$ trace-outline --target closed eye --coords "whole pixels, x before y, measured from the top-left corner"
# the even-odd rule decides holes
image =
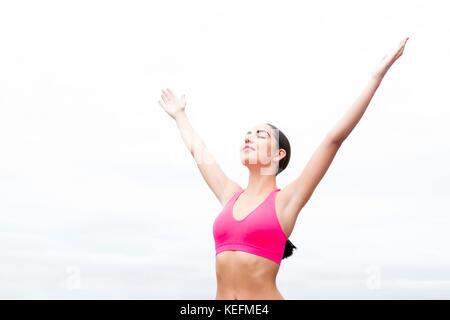
[[[270,135],[267,131],[263,130],[257,130],[256,132],[258,133],[258,137],[261,137],[266,139],[268,135],[269,137]],[[247,134],[248,135],[252,133],[252,131],[248,131]]]

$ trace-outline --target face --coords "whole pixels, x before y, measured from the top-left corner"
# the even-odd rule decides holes
[[[249,168],[264,168],[266,172],[270,172],[270,174],[276,174],[277,162],[285,155],[284,150],[278,150],[277,145],[277,133],[275,129],[265,124],[260,124],[253,127],[244,134],[243,140],[240,148],[241,162]]]

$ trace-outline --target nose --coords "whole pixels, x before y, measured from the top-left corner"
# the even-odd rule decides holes
[[[253,142],[253,138],[251,139],[252,136],[251,135],[247,135],[244,140],[245,140],[245,144],[252,144]]]

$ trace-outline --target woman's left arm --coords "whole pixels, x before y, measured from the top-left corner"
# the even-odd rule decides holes
[[[330,133],[331,136],[336,142],[341,143],[345,140],[359,121],[367,108],[370,102],[381,82],[384,76],[393,64],[402,54],[406,43],[409,38],[407,37],[402,40],[397,48],[390,54],[385,56],[380,63],[378,67],[373,70],[371,77],[361,94],[352,105],[335,127]]]
[[[386,73],[392,65],[402,54],[406,43],[409,38],[404,38],[397,47],[391,54],[384,56],[379,65],[373,71],[370,79],[363,91],[335,127],[330,131],[309,160],[299,177],[282,189],[279,195],[282,199],[283,206],[281,210],[288,221],[294,222],[301,210],[308,201],[332,162],[340,146],[360,120],[374,94]]]

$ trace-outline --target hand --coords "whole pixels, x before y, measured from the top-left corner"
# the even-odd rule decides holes
[[[171,90],[167,88],[166,91],[162,90],[161,99],[162,97],[163,102],[162,104],[161,100],[158,101],[160,105],[172,118],[176,119],[177,115],[183,112],[184,112],[185,106],[186,106],[185,95],[183,95],[179,99]]]
[[[405,37],[400,43],[395,50],[394,50],[389,54],[384,56],[379,64],[379,66],[373,70],[372,75],[373,77],[381,80],[392,65],[403,53],[405,45],[409,37]]]

